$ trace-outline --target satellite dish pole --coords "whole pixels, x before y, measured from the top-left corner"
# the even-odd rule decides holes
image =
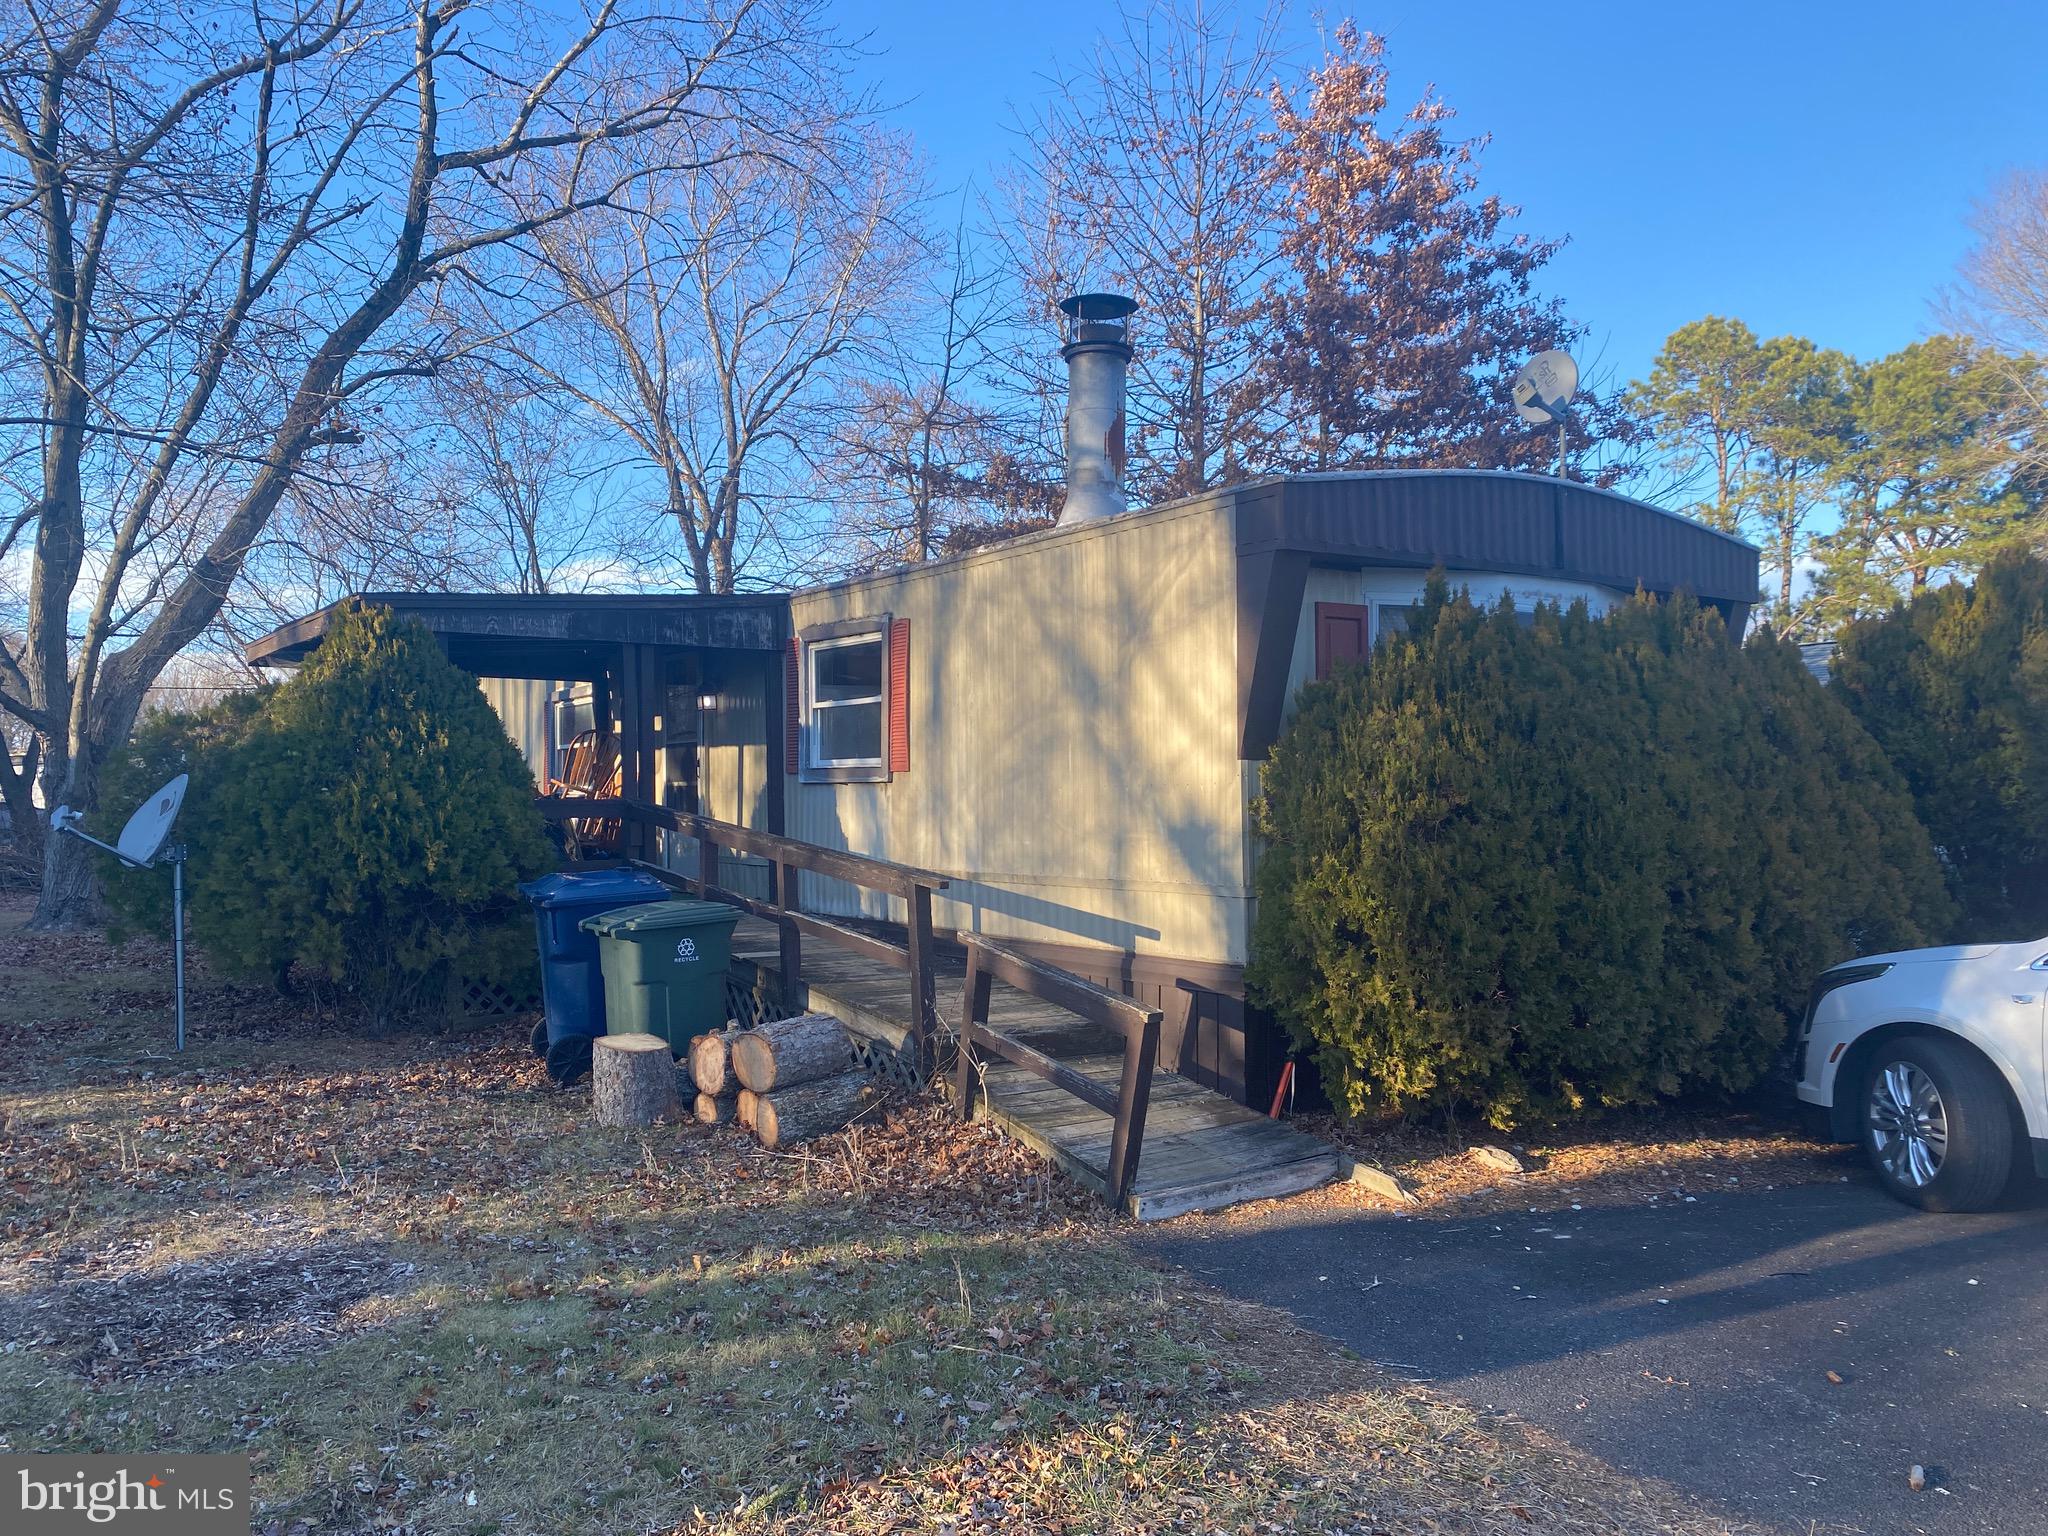
[[[186,858],[186,846],[168,841],[186,791],[189,776],[180,773],[147,799],[130,817],[116,843],[111,845],[85,833],[79,826],[83,813],[60,804],[51,814],[51,830],[69,835],[115,856],[127,868],[146,869],[161,862],[171,865],[173,892],[176,1051],[185,1050],[186,1022],[183,893],[183,869]]]
[[[1556,474],[1561,480],[1565,476],[1567,421],[1570,404],[1577,390],[1579,375],[1575,360],[1566,352],[1554,350],[1541,353],[1530,359],[1517,373],[1511,385],[1511,397],[1517,413],[1524,422],[1539,426],[1555,422],[1558,429],[1558,456]]]

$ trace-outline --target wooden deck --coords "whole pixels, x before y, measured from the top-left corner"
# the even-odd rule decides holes
[[[1337,1175],[1336,1150],[1173,1072],[1154,1073],[1148,1121],[1136,1181],[1124,1207],[1136,1220],[1154,1220],[1312,1189]],[[990,1062],[978,1112],[1098,1192],[1106,1190],[1111,1118],[1064,1091],[1008,1063]],[[906,975],[828,944],[804,944],[804,995],[788,1002],[834,1014],[855,1031],[891,1050],[899,1050],[910,1032],[910,987]],[[990,1024],[1102,1082],[1114,1093],[1121,1068],[1121,1041],[1061,1010],[998,983],[991,1001]],[[734,966],[741,980],[778,985],[777,929],[765,920],[745,918],[734,935]],[[939,1016],[949,1030],[959,1020],[965,960],[950,952],[941,958],[937,988]]]

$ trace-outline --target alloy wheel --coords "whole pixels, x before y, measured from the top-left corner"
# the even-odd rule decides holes
[[[1948,1147],[1948,1117],[1942,1098],[1930,1076],[1912,1061],[1895,1060],[1882,1068],[1874,1078],[1866,1115],[1879,1165],[1900,1184],[1916,1189],[1925,1188],[1938,1175]]]

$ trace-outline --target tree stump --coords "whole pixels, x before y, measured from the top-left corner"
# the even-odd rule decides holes
[[[703,1124],[716,1126],[733,1123],[736,1114],[738,1097],[735,1093],[716,1096],[699,1092],[694,1099],[694,1114],[697,1121]]]
[[[765,1023],[734,1037],[731,1046],[731,1065],[741,1084],[757,1093],[767,1094],[843,1073],[853,1063],[852,1045],[844,1024],[829,1014],[813,1013],[786,1020]]]
[[[722,1097],[733,1091],[736,1085],[729,1082],[729,1057],[730,1041],[734,1032],[729,1030],[701,1035],[692,1040],[688,1049],[691,1076],[698,1092],[715,1097]]]
[[[667,1040],[649,1033],[600,1036],[593,1044],[593,1103],[598,1124],[616,1127],[645,1127],[674,1114],[676,1106],[676,1085],[671,1054]]]
[[[786,1089],[755,1095],[753,1131],[763,1147],[778,1149],[844,1128],[858,1112],[871,1079],[858,1068]]]

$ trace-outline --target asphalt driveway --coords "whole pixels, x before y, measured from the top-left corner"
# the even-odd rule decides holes
[[[2048,1531],[2048,1197],[2032,1193],[1984,1216],[1928,1216],[1900,1206],[1861,1179],[1755,1191],[1697,1190],[1695,1199],[1464,1217],[1280,1208],[1265,1218],[1180,1223],[1140,1237],[1155,1257],[1235,1294],[1282,1307],[1367,1357],[1464,1401],[1509,1410],[1628,1471],[1661,1479],[1785,1530],[1985,1536]],[[1934,1474],[1929,1491],[1912,1493],[1906,1475],[1916,1461]]]

